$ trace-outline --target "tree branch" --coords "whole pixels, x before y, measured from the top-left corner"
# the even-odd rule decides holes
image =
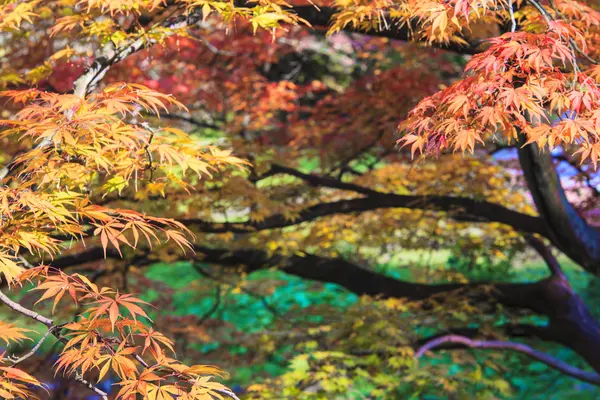
[[[160,116],[162,117],[160,118],[165,119],[178,120],[186,122],[200,128],[220,129],[219,125],[213,122],[203,121],[195,118],[191,116],[187,116],[178,114],[165,114]]]
[[[419,196],[390,194],[376,192],[368,197],[317,204],[299,212],[298,217],[292,220],[281,214],[270,216],[259,222],[250,221],[239,223],[216,223],[194,218],[178,220],[183,223],[206,233],[222,233],[226,232],[241,233],[249,233],[262,230],[286,227],[295,225],[322,217],[339,214],[346,214],[390,208],[401,208],[449,212],[449,217],[459,221],[476,222],[499,222],[510,226],[521,232],[530,233],[537,233],[543,236],[548,236],[542,220],[540,218],[514,211],[497,204],[465,198],[446,196]],[[358,188],[352,184],[340,182],[336,184],[327,184],[323,186],[363,192],[372,192],[366,188]],[[319,178],[319,180],[333,178]]]
[[[533,283],[474,283],[422,284],[403,281],[388,277],[344,260],[305,254],[286,257],[280,256],[269,256],[264,252],[256,250],[242,250],[232,251],[196,246],[197,257],[200,261],[233,267],[244,266],[247,273],[266,268],[276,267],[283,271],[306,279],[337,284],[358,295],[405,298],[411,300],[418,300],[458,293],[476,303],[496,302],[510,308],[528,309],[549,318],[548,330],[544,331],[544,339],[560,343],[572,349],[586,360],[600,374],[600,327],[581,299],[566,282],[553,276]]]
[[[41,347],[43,343],[53,332],[58,327],[54,326],[53,326],[49,328],[36,344],[29,352],[18,358],[14,359],[13,363],[13,367],[30,357],[34,355],[37,350]]]
[[[546,226],[546,237],[562,251],[588,271],[596,275],[600,274],[600,231],[589,224],[574,208],[568,200],[555,169],[552,157],[548,151],[542,151],[537,144],[533,143],[519,148],[519,159],[529,188],[531,192],[537,209]]]
[[[58,326],[54,325],[53,320],[42,316],[38,313],[24,307],[18,303],[13,301],[0,291],[0,300],[10,308],[45,325],[48,327],[48,331],[32,351],[16,361],[15,364],[22,361],[30,356],[36,351],[47,336],[50,333],[63,343],[66,343],[66,339],[61,336],[58,331]],[[72,379],[93,391],[100,396],[104,400],[108,400],[108,395],[104,392],[87,381],[77,373]]]
[[[592,176],[588,172],[583,169],[581,165],[570,157],[563,154],[560,155],[552,155],[552,158],[560,162],[561,161],[565,162],[571,167],[576,170],[578,174],[580,174],[584,177],[586,185],[592,192],[595,198],[600,196],[600,191],[593,185],[592,180]]]
[[[385,37],[390,39],[406,41],[412,41],[415,39],[411,32],[419,32],[418,24],[414,23],[409,23],[400,25],[392,22],[387,24],[387,29],[364,31],[349,25],[344,28],[344,32],[363,34],[373,36]],[[294,6],[290,9],[295,12],[298,16],[309,22],[314,27],[319,28],[328,28],[332,24],[334,15],[338,12],[338,9],[331,7],[321,7],[317,8],[311,4],[304,6]],[[463,54],[475,54],[481,51],[480,46],[482,41],[473,41],[466,37],[462,37],[468,44],[462,45],[456,43],[440,44],[436,44],[437,47]],[[422,44],[427,44],[424,40]]]
[[[508,341],[492,341],[474,340],[464,336],[450,334],[432,340],[421,346],[415,354],[415,358],[420,358],[428,351],[448,343],[460,344],[469,348],[484,349],[492,349],[509,350],[524,354],[557,370],[564,374],[595,385],[600,385],[600,375],[594,372],[585,371],[570,365],[545,353],[536,350],[526,345]]]
[[[116,47],[112,41],[106,44],[102,51],[96,56],[94,61],[75,82],[74,94],[81,97],[84,97],[95,88],[100,81],[112,66],[133,54],[156,43],[156,40],[146,35],[142,35],[137,39],[120,46]],[[169,18],[158,25],[164,28],[170,28],[174,29],[181,28],[192,25],[198,22],[202,19],[202,15],[199,10],[186,15],[181,15]]]
[[[543,242],[532,235],[526,235],[525,237],[530,246],[534,248],[538,254],[542,257],[551,271],[552,275],[566,282],[567,278],[558,261],[549,248]]]
[[[28,309],[24,307],[18,303],[13,301],[0,290],[0,300],[10,308],[17,312],[35,320],[45,325],[49,328],[54,327],[53,320],[52,320],[43,316],[36,312]]]
[[[253,179],[254,182],[278,174],[287,174],[301,179],[312,186],[338,189],[357,193],[367,196],[362,198],[317,204],[301,211],[296,219],[292,220],[283,215],[273,215],[259,222],[227,223],[214,223],[198,219],[179,219],[182,223],[194,226],[204,232],[211,233],[221,233],[225,232],[246,233],[295,225],[329,215],[369,211],[388,208],[402,208],[448,212],[450,217],[456,220],[474,222],[499,222],[513,227],[517,230],[528,233],[537,233],[547,237],[543,224],[539,218],[511,210],[498,204],[461,197],[426,195],[402,195],[380,192],[358,185],[342,181],[329,176],[323,176],[312,174],[307,174],[292,168],[277,164],[273,164],[267,172]]]
[[[120,46],[116,47],[112,41],[108,42],[92,63],[78,79],[74,83],[74,94],[79,97],[83,98],[93,90],[113,65],[133,54],[156,43],[156,39],[142,35],[137,39]],[[160,25],[161,27],[172,28],[180,28],[198,23],[202,18],[202,14],[198,11],[186,15],[182,15],[166,19]],[[0,169],[0,180],[8,176],[15,164],[17,157],[15,156]],[[49,146],[52,144],[53,135],[50,135],[36,145],[33,150],[40,150]]]
[[[358,295],[404,298],[415,301],[433,298],[442,298],[452,293],[459,294],[475,303],[488,304],[498,303],[510,308],[527,309],[549,318],[549,327],[542,329],[520,331],[525,335],[529,334],[538,335],[543,340],[550,340],[567,346],[584,358],[600,374],[600,327],[579,296],[575,293],[566,281],[555,276],[531,283],[491,283],[485,282],[465,283],[427,284],[408,282],[392,278],[344,260],[324,257],[308,254],[296,254],[292,256],[270,255],[263,251],[251,249],[239,250],[220,249],[197,245],[193,247],[197,254],[180,259],[216,264],[228,269],[243,266],[246,273],[275,267],[282,271],[302,278],[321,282],[337,284]],[[70,258],[73,260],[91,262],[94,257],[104,258],[101,250],[90,249],[78,258]],[[145,265],[156,262],[140,255],[135,265]],[[60,257],[56,263],[66,265]]]

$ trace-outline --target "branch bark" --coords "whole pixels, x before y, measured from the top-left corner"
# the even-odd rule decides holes
[[[567,375],[595,385],[600,385],[600,375],[594,372],[589,372],[570,365],[545,353],[541,352],[523,344],[507,341],[490,341],[474,340],[464,336],[450,334],[434,339],[428,342],[418,349],[414,356],[418,359],[422,357],[425,353],[447,343],[457,343],[469,348],[484,349],[492,349],[509,350],[524,354],[533,359],[541,362]]]
[[[202,261],[227,266],[245,266],[245,271],[249,273],[263,268],[278,267],[283,271],[303,278],[322,282],[335,283],[359,295],[405,298],[412,300],[420,300],[443,295],[458,291],[463,295],[478,303],[489,301],[496,302],[510,308],[528,309],[534,312],[548,317],[549,323],[546,338],[565,345],[581,356],[596,372],[600,373],[600,327],[582,300],[571,288],[567,282],[554,276],[532,283],[479,283],[422,284],[403,281],[388,277],[341,259],[334,259],[307,254],[286,257],[278,256],[269,257],[263,252],[255,250],[230,251],[223,249],[215,249],[197,246],[196,249]]]
[[[414,39],[412,32],[418,32],[419,28],[416,22],[412,24],[404,24],[400,26],[396,23],[388,23],[386,29],[364,31],[348,25],[343,31],[350,33],[356,33],[374,36],[384,37],[395,40],[410,41]],[[291,8],[296,14],[310,23],[313,27],[320,28],[327,28],[332,24],[334,15],[338,10],[333,7],[321,7],[317,8],[311,5],[304,6],[295,6]],[[467,37],[463,37],[467,44],[462,45],[456,43],[438,44],[435,46],[442,49],[453,51],[462,54],[475,54],[481,51],[480,45],[483,41],[476,41],[472,40]],[[504,33],[504,29],[498,25],[499,35]]]
[[[542,151],[537,144],[533,143],[519,148],[519,160],[539,214],[545,226],[546,236],[562,251],[588,271],[596,275],[600,275],[600,231],[588,224],[585,220],[574,208],[567,199],[565,192],[561,184],[553,163],[552,157],[548,151]]]
[[[567,282],[567,278],[562,269],[559,262],[554,256],[549,248],[539,239],[532,235],[526,235],[526,240],[536,251],[542,258],[546,263],[552,274],[554,276],[566,282]]]
[[[471,283],[425,284],[402,281],[378,273],[341,259],[336,259],[307,254],[298,254],[291,256],[269,255],[263,251],[250,249],[233,251],[196,245],[194,248],[197,254],[181,259],[196,262],[204,262],[238,270],[238,266],[243,266],[246,273],[275,267],[287,273],[311,280],[328,283],[335,283],[358,295],[404,298],[411,300],[421,300],[458,293],[475,303],[497,303],[509,308],[526,309],[548,317],[549,323],[547,327],[525,332],[538,336],[543,340],[550,340],[570,348],[582,357],[596,372],[600,373],[600,327],[580,297],[573,291],[568,282],[556,275],[533,283],[499,283],[479,282]],[[75,257],[69,256],[57,259],[53,266],[60,265],[66,268],[67,264],[92,262],[103,258],[103,250],[92,248]],[[138,255],[135,263],[139,266],[151,264],[154,260]],[[117,253],[113,254],[109,252],[108,257],[121,258]],[[514,330],[516,336],[520,330]]]
[[[273,215],[259,222],[227,223],[215,223],[196,218],[184,219],[178,219],[182,223],[206,233],[221,233],[225,232],[246,233],[295,225],[322,217],[339,214],[346,214],[390,208],[401,208],[449,212],[449,217],[459,221],[474,222],[497,222],[505,224],[525,233],[537,233],[548,238],[546,228],[540,218],[511,210],[498,204],[459,197],[443,196],[400,195],[388,193],[375,192],[366,188],[360,188],[355,185],[338,181],[338,185],[325,182],[323,186],[355,191],[359,193],[371,193],[366,197],[318,204],[307,208],[301,211],[296,219],[292,220],[283,215]],[[314,177],[310,179],[329,181],[333,178]]]

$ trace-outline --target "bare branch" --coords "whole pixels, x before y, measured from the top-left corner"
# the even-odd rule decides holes
[[[509,14],[511,22],[511,32],[515,32],[517,27],[517,23],[515,17],[513,6],[513,0],[509,0],[508,6]]]
[[[234,393],[228,390],[222,389],[214,389],[215,391],[220,393],[226,395],[235,400],[240,400]]]
[[[53,320],[45,317],[35,312],[24,307],[18,303],[13,301],[9,298],[0,290],[0,300],[5,304],[12,309],[41,323],[45,325],[49,328],[54,327]]]
[[[114,42],[109,42],[95,58],[95,60],[91,65],[75,82],[74,94],[81,97],[85,97],[88,93],[96,87],[99,82],[113,65],[121,61],[131,55],[158,42],[154,39],[146,35],[140,35],[137,39],[115,48]],[[169,18],[159,25],[164,28],[181,28],[193,25],[201,20],[202,16],[200,12],[194,12],[188,15],[182,15]]]
[[[42,316],[38,313],[24,307],[18,303],[13,301],[0,291],[0,300],[9,307],[14,310],[47,326],[48,327],[48,331],[32,351],[16,361],[15,364],[16,364],[31,356],[39,347],[43,341],[50,333],[62,342],[66,342],[65,338],[61,336],[58,332],[59,327],[53,324],[53,320]],[[78,372],[72,379],[78,383],[82,384],[103,398],[103,400],[108,400],[108,394],[99,389],[84,379]]]
[[[545,236],[549,236],[540,218],[511,210],[501,205],[484,201],[479,201],[464,197],[442,196],[401,195],[389,193],[383,193],[349,183],[341,182],[333,178],[305,174],[314,184],[326,187],[332,187],[362,193],[373,193],[367,197],[316,204],[306,208],[298,213],[298,217],[292,220],[281,214],[270,216],[261,221],[250,221],[238,223],[218,223],[195,218],[185,219],[178,219],[182,223],[206,233],[221,233],[225,232],[244,233],[250,233],[262,230],[286,227],[295,225],[322,217],[339,214],[348,214],[390,208],[403,208],[447,212],[449,218],[460,221],[471,222],[499,222],[510,226],[519,231],[529,233],[537,233]]]
[[[101,390],[86,380],[78,373],[74,376],[73,380],[85,386],[89,389],[93,391],[97,394],[104,400],[108,400],[108,396],[107,393]]]
[[[450,334],[432,340],[421,346],[415,354],[415,358],[421,358],[425,352],[429,351],[448,343],[455,344],[461,344],[469,348],[510,350],[524,354],[531,358],[539,361],[560,372],[580,380],[600,386],[600,374],[593,372],[588,372],[570,365],[547,354],[534,349],[526,345],[508,341],[490,341],[474,340],[464,336]]]
[[[13,366],[15,366],[21,362],[25,360],[35,354],[36,351],[40,348],[43,343],[57,328],[56,326],[52,326],[52,327],[48,329],[42,337],[32,349],[27,353],[19,358],[15,359],[13,362]]]
[[[143,366],[146,368],[149,368],[149,365],[139,354],[135,353],[134,356],[137,361]]]

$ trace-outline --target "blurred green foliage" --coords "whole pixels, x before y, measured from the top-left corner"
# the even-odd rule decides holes
[[[250,274],[246,280],[257,287],[277,282],[272,293],[258,297],[244,292],[228,293],[228,301],[223,301],[210,317],[230,324],[231,329],[249,334],[269,331],[277,321],[277,315],[264,304],[269,305],[282,315],[296,315],[302,321],[320,322],[324,317],[314,313],[322,306],[331,307],[340,314],[346,313],[360,301],[357,296],[333,284],[317,284],[278,271],[268,270]],[[454,375],[461,377],[479,375],[479,384],[470,383],[471,393],[468,398],[547,399],[600,399],[599,388],[562,375],[540,363],[531,361],[518,354],[506,352],[494,354],[494,365],[503,365],[501,370],[486,367],[491,352],[475,351],[476,367],[453,362],[453,352],[442,352],[421,362],[449,377]],[[307,349],[289,345],[273,348],[267,357],[256,363],[250,354],[255,354],[260,343],[249,344],[235,343],[225,336],[218,336],[204,342],[189,343],[190,348],[200,352],[217,363],[228,364],[231,375],[230,383],[244,388],[261,383],[266,378],[300,373],[308,368]],[[504,261],[494,261],[484,256],[462,257],[456,252],[443,252],[433,255],[433,259],[445,260],[440,269],[444,271],[443,276],[449,271],[462,274],[470,280],[534,281],[547,275],[547,269],[542,262],[520,262],[509,254]],[[172,300],[175,314],[181,316],[190,315],[203,316],[214,307],[214,299],[204,295],[194,295],[195,284],[199,278],[191,263],[157,264],[147,269],[146,277],[154,281],[165,283],[174,290]],[[574,288],[584,299],[596,316],[600,316],[600,300],[597,288],[597,280],[583,272],[567,259],[560,260]],[[396,278],[409,279],[423,268],[418,261],[423,259],[412,253],[402,258],[411,260],[410,265],[401,268],[396,264],[380,264],[378,270]],[[579,357],[569,350],[558,345],[536,341],[533,345],[573,365],[584,366]],[[373,390],[372,380],[353,378],[352,389],[342,396],[332,394],[332,399],[360,399]],[[429,394],[427,386],[416,391],[414,386],[406,385],[406,390],[397,390],[392,398],[444,399]],[[493,382],[497,385],[507,382],[510,387],[510,394],[505,396],[485,392],[486,382]],[[238,360],[248,355],[247,364],[235,362],[228,363],[228,359]],[[146,300],[156,300],[158,292],[146,293]],[[530,317],[528,321],[541,324],[546,323],[542,318]],[[403,313],[400,318],[411,324],[411,315]],[[342,374],[340,383],[334,379],[331,385],[342,384],[347,385]],[[332,356],[317,352],[323,358]],[[379,379],[389,379],[394,376],[383,376]],[[344,363],[357,362],[347,358]],[[390,398],[388,393],[381,398]],[[432,260],[430,255],[425,261]]]

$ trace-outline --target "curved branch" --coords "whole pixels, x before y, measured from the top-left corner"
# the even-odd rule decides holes
[[[268,255],[265,251],[251,249],[239,250],[222,249],[196,245],[193,250],[198,254],[182,258],[182,260],[197,261],[219,265],[227,268],[243,266],[246,273],[276,267],[282,271],[299,277],[316,281],[337,284],[358,295],[405,298],[411,300],[423,300],[458,292],[474,303],[488,304],[498,303],[510,308],[528,309],[549,318],[549,325],[544,330],[544,340],[550,340],[567,346],[586,360],[600,374],[600,327],[579,296],[575,294],[567,282],[554,276],[532,283],[468,283],[426,284],[403,281],[386,276],[342,259],[329,258],[308,254],[296,254],[292,256]],[[103,258],[102,250],[90,249],[77,259],[72,260],[92,262],[94,257]],[[135,265],[146,265],[157,261],[148,257],[144,260],[141,254]],[[55,261],[64,265],[64,258]]]
[[[318,204],[300,211],[298,217],[292,220],[281,214],[270,216],[259,222],[250,221],[241,223],[215,223],[199,219],[179,219],[180,222],[206,233],[222,233],[226,232],[241,233],[249,233],[262,230],[286,227],[295,225],[322,217],[338,214],[345,214],[391,208],[401,208],[439,211],[448,212],[450,217],[458,221],[479,222],[498,222],[511,226],[519,231],[527,233],[537,233],[547,237],[547,232],[540,218],[514,211],[498,204],[466,198],[446,196],[418,196],[390,194],[375,192],[367,197]],[[346,190],[357,190],[350,186],[356,185],[341,182],[335,186],[327,185],[329,187],[336,187]],[[373,192],[369,189],[362,188],[361,192]]]
[[[167,119],[183,121],[193,125],[198,128],[207,128],[216,130],[221,128],[217,123],[208,121],[203,121],[195,118],[191,116],[182,115],[178,114],[166,114],[159,116],[163,119]]]
[[[562,373],[580,380],[600,386],[600,374],[586,371],[570,365],[545,353],[541,352],[523,344],[507,341],[492,341],[474,340],[464,336],[450,334],[431,340],[418,349],[415,354],[415,358],[421,358],[425,352],[448,343],[460,344],[469,348],[484,349],[492,349],[509,350],[524,354],[531,358],[541,362]]]
[[[156,43],[156,39],[144,35],[133,41],[117,47],[116,47],[111,40],[95,58],[94,62],[85,71],[75,82],[74,94],[81,97],[85,97],[88,93],[96,87],[99,82],[113,65],[133,54]],[[181,28],[192,25],[200,21],[203,18],[201,12],[194,12],[187,15],[182,15],[168,18],[159,25],[164,28]]]
[[[14,359],[14,360],[12,365],[13,367],[27,359],[35,354],[41,347],[44,342],[57,328],[56,326],[51,326],[38,341],[34,347],[27,353],[18,358]]]
[[[593,178],[590,173],[583,169],[581,165],[577,161],[570,157],[564,154],[558,155],[552,155],[553,159],[559,162],[564,162],[568,164],[572,168],[578,172],[576,173],[580,175],[584,178],[587,188],[591,190],[594,197],[600,197],[600,192],[592,182]]]
[[[424,284],[401,281],[375,272],[344,260],[305,254],[286,257],[280,256],[269,257],[266,253],[258,250],[239,250],[233,251],[196,246],[195,250],[199,253],[195,259],[224,266],[244,266],[247,273],[262,269],[277,267],[284,272],[308,279],[317,281],[337,284],[359,295],[406,298],[410,300],[421,300],[457,292],[476,303],[495,302],[511,308],[527,309],[550,318],[545,338],[565,345],[580,355],[596,371],[600,373],[600,327],[583,302],[565,281],[552,277],[531,283],[472,283]]]

